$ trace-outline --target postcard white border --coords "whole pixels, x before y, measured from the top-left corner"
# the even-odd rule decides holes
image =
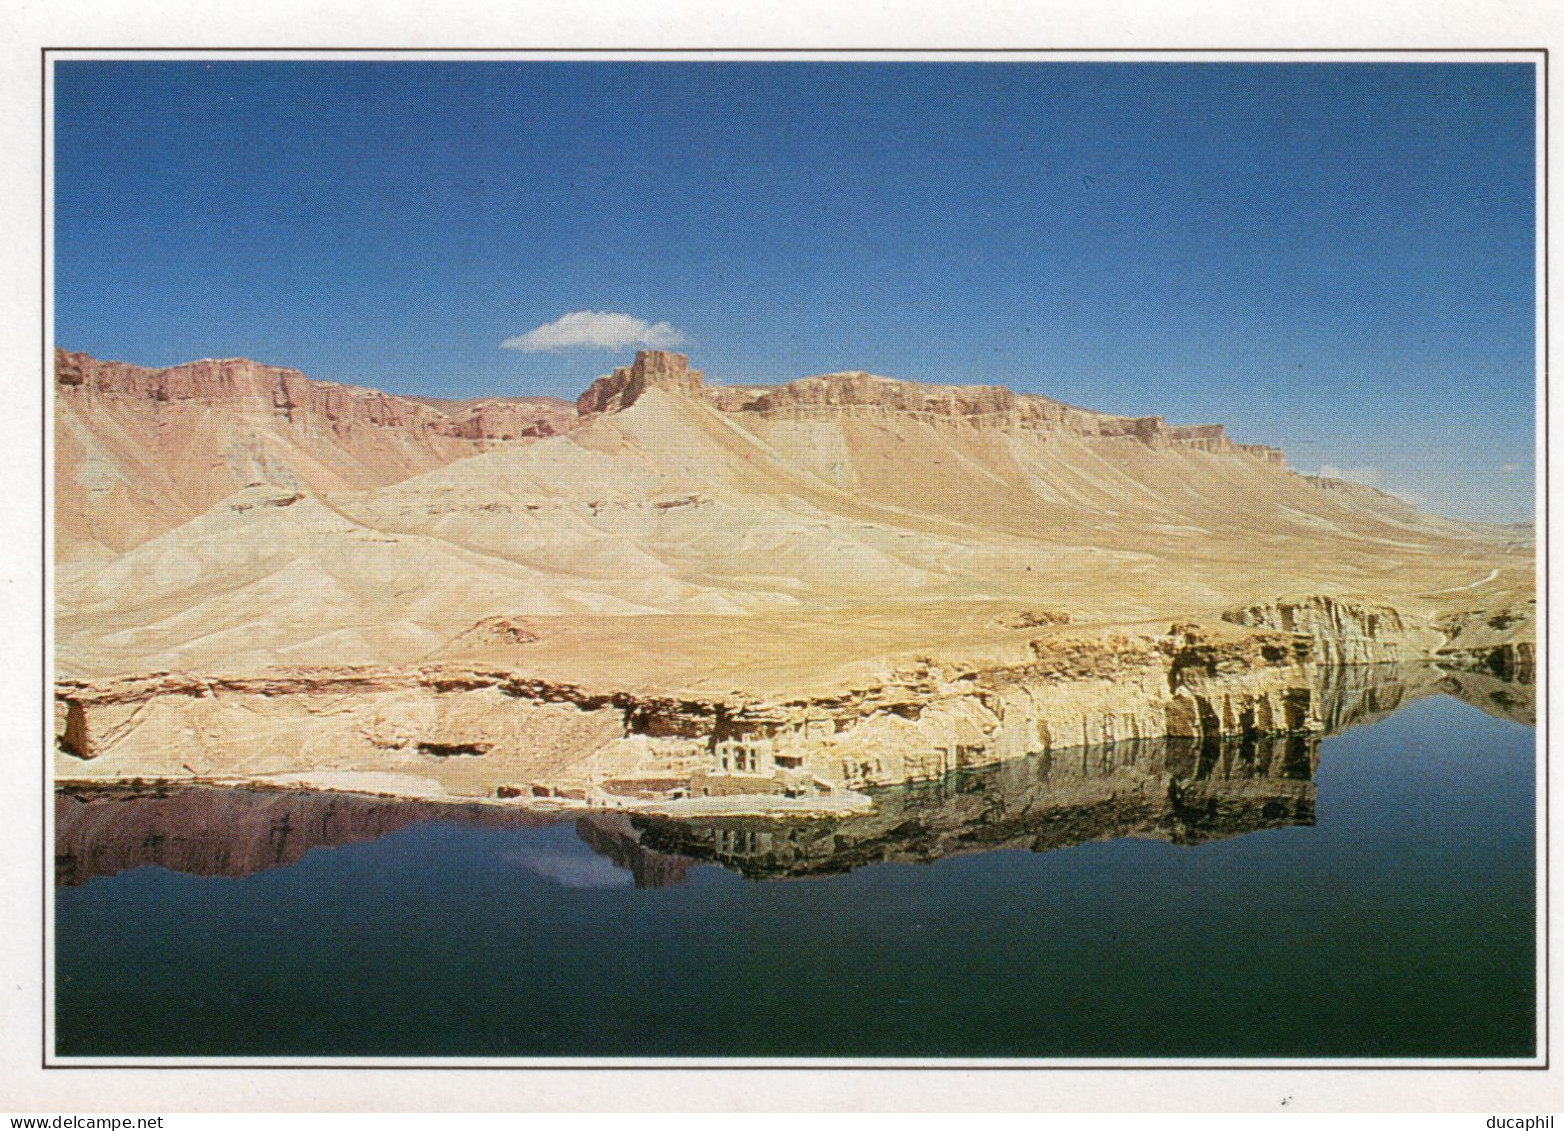
[[[593,1106],[594,1100],[586,1098],[595,1095],[600,1109],[620,1108],[628,1095],[644,1096],[653,1106],[662,1106],[657,1100],[672,1100],[676,1107],[681,1099],[691,1107],[709,1107],[708,1100],[716,1100],[716,1110],[750,1108],[764,1096],[774,1097],[778,1108],[800,1106],[798,1089],[784,1080],[778,1082],[776,1069],[783,1069],[782,1076],[797,1078],[799,1067],[819,1068],[828,1065],[840,1067],[841,1071],[812,1075],[805,1107],[818,1108],[824,1100],[829,1100],[828,1106],[841,1107],[875,1106],[900,1107],[909,1104],[916,1106],[935,1096],[965,1095],[973,1108],[990,1106],[996,1097],[992,1093],[996,1085],[1005,1091],[999,1106],[1007,1108],[1035,1106],[1040,1100],[1048,1107],[1047,1097],[1051,1095],[1058,1106],[1054,1109],[1071,1108],[1079,1110],[1082,1099],[1088,1096],[1098,1097],[1110,1088],[1116,1095],[1099,1106],[1115,1109],[1138,1106],[1150,1099],[1152,1108],[1189,1107],[1193,1104],[1208,1111],[1230,1106],[1235,1100],[1242,1106],[1244,1094],[1262,1094],[1273,1089],[1272,1076],[1277,1084],[1290,1076],[1294,1082],[1288,1086],[1295,1090],[1298,1071],[1306,1071],[1316,1085],[1327,1080],[1333,1085],[1329,1090],[1337,1097],[1336,1102],[1353,1106],[1359,1110],[1380,1106],[1379,1102],[1393,1092],[1402,1100],[1400,1106],[1421,1106],[1437,1093],[1447,1093],[1440,1102],[1440,1106],[1447,1106],[1447,1101],[1454,1099],[1456,1103],[1480,1101],[1479,1106],[1492,1110],[1521,1105],[1527,1099],[1543,1093],[1551,1098],[1564,1097],[1551,1072],[1543,1072],[1531,1066],[1520,1073],[1498,1071],[1480,1074],[1470,1074],[1468,1065],[1491,1068],[1516,1062],[1493,1062],[1331,1061],[1291,1062],[1280,1064],[1274,1061],[1198,1062],[1169,1061],[1101,1062],[1072,1061],[1020,1062],[884,1061],[811,1062],[695,1061],[564,1061],[550,1059],[523,1062],[529,1067],[550,1073],[577,1066],[588,1066],[597,1071],[585,1074],[589,1076],[605,1071],[612,1072],[615,1080],[634,1087],[632,1091],[609,1096],[604,1094],[600,1085],[574,1086],[571,1081],[579,1083],[580,1073],[558,1071],[557,1078],[541,1086],[529,1086],[524,1090],[535,1099],[539,1107],[557,1108],[563,1099],[567,1106],[577,1106],[581,1100],[586,1099],[585,1106]],[[407,1087],[406,1078],[398,1074],[396,1084],[388,1086],[389,1079],[385,1074],[357,1072],[340,1060],[317,1061],[271,1060],[252,1062],[222,1061],[224,1065],[244,1065],[233,1069],[219,1072],[206,1067],[213,1062],[189,1062],[194,1066],[198,1063],[206,1070],[199,1073],[200,1085],[193,1085],[190,1074],[173,1071],[148,1073],[145,1069],[118,1069],[96,1068],[91,1071],[75,1071],[74,1066],[86,1067],[86,1061],[71,1061],[72,1068],[61,1067],[51,1068],[41,1075],[35,1073],[28,1086],[29,1095],[73,1093],[86,1101],[89,1093],[100,1094],[110,1090],[123,1093],[128,1090],[147,1096],[151,1107],[158,1107],[155,1093],[162,1093],[165,1098],[182,1097],[193,1100],[192,1087],[206,1097],[233,1096],[233,1087],[242,1086],[255,1101],[278,1106],[293,1106],[298,1103],[323,1109],[328,1106],[368,1110],[383,1107],[422,1107],[432,1100],[437,1108],[442,1097],[465,1096],[454,1105],[457,1109],[491,1108],[497,1100],[505,1107],[504,1098],[509,1094],[514,1095],[514,1090],[501,1085],[479,1084],[473,1078],[475,1074],[461,1069],[481,1063],[486,1068],[496,1065],[494,1061],[446,1061],[432,1062],[423,1058],[411,1061],[374,1061],[376,1067],[431,1067],[435,1062],[447,1071],[411,1074],[415,1079],[426,1082]],[[1361,62],[1384,61],[1475,61],[1470,51],[1435,51],[1412,55],[1399,51],[1331,51],[1289,52],[1282,56],[1269,51],[1207,52],[1179,52],[1171,55],[1161,51],[1124,51],[1107,49],[1089,51],[1049,52],[1045,57],[1054,61],[1107,60],[1128,62],[1158,60],[1170,58],[1188,62],[1203,61],[1257,61],[1282,60],[1298,62],[1317,61],[1344,61]],[[5,356],[12,361],[13,390],[24,398],[30,394],[41,402],[38,407],[46,425],[41,447],[37,439],[8,444],[7,458],[12,460],[34,452],[39,461],[34,467],[34,473],[41,475],[49,457],[48,442],[48,400],[42,396],[42,374],[47,372],[52,349],[47,328],[52,326],[52,311],[49,307],[49,282],[45,279],[39,283],[37,301],[31,306],[35,317],[43,304],[45,332],[40,351],[21,351],[35,360],[20,368],[14,363],[18,352],[12,344],[6,347]],[[910,55],[893,52],[854,52],[849,54],[833,51],[773,54],[716,50],[698,57],[718,59],[760,59],[772,57],[795,59],[817,58],[839,60],[862,58],[966,59],[971,58],[993,61],[1020,60],[1037,57],[1027,51],[982,52],[976,55],[963,51],[920,52]],[[1539,270],[1538,286],[1539,358],[1538,426],[1539,434],[1539,468],[1551,478],[1551,467],[1547,461],[1545,421],[1542,412],[1545,392],[1542,369],[1549,317],[1544,301],[1546,279],[1543,271]],[[406,59],[437,57],[444,59],[479,58],[492,60],[500,56],[489,52],[478,53],[431,51],[419,49],[376,52],[372,54],[358,51],[344,52],[307,53],[305,57],[322,59],[337,57],[360,59],[373,58]],[[25,1058],[13,1056],[19,1052],[25,1053],[27,1025],[7,1025],[3,1042],[5,1075],[0,1079],[6,1083],[5,1095],[21,1095],[10,1088],[22,1078],[13,1068],[13,1063],[25,1063]],[[245,50],[201,51],[191,50],[133,51],[128,57],[143,59],[220,57],[229,59],[250,57],[253,52]],[[1153,1082],[1159,1080],[1156,1069],[1177,1069],[1176,1078],[1187,1080],[1196,1077],[1206,1081],[1215,1080],[1219,1082],[1219,1092],[1213,1096],[1208,1085],[1198,1090],[1187,1090],[1182,1087],[1166,1087]],[[696,58],[685,52],[670,56],[661,51],[617,51],[593,52],[585,57],[602,60],[617,59]],[[702,1084],[703,1094],[699,1102],[692,1103],[688,1070],[693,1065],[710,1066],[718,1070],[710,1074],[718,1078]],[[1538,251],[1539,267],[1546,267],[1546,217],[1543,213],[1544,193],[1540,190],[1547,162],[1539,161],[1539,227]],[[1470,1087],[1459,1083],[1451,1089],[1442,1084],[1431,1091],[1425,1081],[1445,1078],[1444,1069],[1467,1068]],[[40,626],[49,666],[46,670],[52,670],[52,642],[42,600],[32,609],[37,619],[31,622]],[[1528,49],[1485,53],[1483,58],[1495,61],[1532,62],[1538,60],[1534,50]],[[1544,823],[1539,819],[1539,883],[1545,896],[1545,885],[1551,862],[1540,853],[1549,847]],[[122,57],[122,51],[67,50],[51,55],[52,59]],[[523,59],[546,59],[582,57],[575,51],[571,50],[519,51],[512,57]],[[32,522],[20,521],[10,528],[18,534],[17,541],[26,541],[18,536],[31,526],[41,538],[47,534],[48,516],[46,511]],[[1088,1066],[1133,1069],[1140,1086],[1131,1087],[1127,1071],[1115,1071],[1111,1073],[1070,1073],[1067,1069]],[[39,712],[36,704],[44,700],[44,687],[38,687],[39,694],[26,709],[14,709],[9,717],[18,722],[29,714],[36,716]],[[161,1083],[146,1087],[147,1075],[185,1077],[185,1085],[169,1089]],[[1023,1073],[1007,1072],[1000,1075],[998,1085],[992,1078],[999,1069],[1013,1067],[1039,1068],[1041,1072],[1026,1072],[1024,1076],[1032,1079],[1033,1087],[1022,1086]],[[27,774],[38,788],[28,792],[27,801],[34,802],[44,791],[46,770],[36,775]],[[751,1078],[758,1089],[740,1096],[727,1081],[743,1078]],[[27,209],[8,207],[4,215],[4,228],[9,234],[13,224]],[[13,558],[22,559],[29,547],[16,545],[8,548],[6,561],[7,567],[13,567]],[[52,912],[51,884],[43,883],[43,904],[46,923]],[[8,110],[16,110],[13,88],[27,84],[7,81],[4,88],[8,97],[5,105]],[[16,302],[8,298],[4,304],[8,320],[27,306],[26,301]],[[40,163],[34,167],[43,177],[44,193],[49,196],[48,167],[42,160],[44,155],[40,146]],[[7,658],[13,670],[7,673],[16,677],[27,665],[23,657],[13,656]],[[17,1001],[8,996],[5,1018],[8,1022],[25,1011],[13,1008]],[[12,932],[7,931],[5,938],[5,955],[9,960],[22,952],[12,950]],[[1545,501],[1552,493],[1539,488],[1539,521],[1545,518]],[[517,1079],[511,1073],[478,1073],[479,1079]],[[1538,731],[1539,737],[1547,734],[1547,707],[1543,704]],[[658,1074],[671,1067],[677,1067],[676,1080],[657,1081]],[[1539,789],[1546,786],[1546,758],[1539,758]],[[36,755],[26,751],[18,750],[19,762],[36,764]],[[1539,545],[1539,569],[1547,570],[1548,557],[1545,546]],[[1361,1069],[1371,1066],[1380,1071],[1357,1073],[1325,1072],[1332,1069]],[[1548,955],[1539,954],[1539,977],[1544,977],[1548,966]],[[16,877],[8,870],[5,878],[7,895],[12,894]],[[10,249],[33,243],[31,236],[11,240]],[[7,963],[7,969],[15,970],[20,978],[23,974],[27,963]],[[8,578],[14,577],[18,580],[29,571],[24,568],[12,568]],[[1223,1070],[1240,1066],[1261,1070],[1235,1074]],[[42,719],[43,729],[35,738],[45,738],[52,720]],[[535,1082],[541,1077],[537,1071],[520,1074],[523,1079]],[[970,1084],[979,1077],[989,1078],[989,1082],[975,1090]],[[941,1071],[921,1073],[912,1070],[936,1064]],[[1414,1067],[1424,1070],[1417,1072],[1391,1074],[1394,1069]],[[14,421],[5,424],[5,439],[12,440]],[[1538,98],[1539,120],[1546,115],[1545,100]],[[4,813],[8,816],[13,815],[12,798],[6,798]],[[291,1070],[307,1065],[317,1070],[302,1075]],[[186,1105],[181,1102],[161,1104],[169,1110],[178,1110]],[[20,681],[38,684],[35,677],[30,681],[12,678],[8,695]],[[25,736],[32,727],[22,726],[15,729],[17,736]],[[1367,1088],[1348,1084],[1353,1079],[1369,1081]],[[894,1066],[895,1072],[876,1074],[874,1069]],[[1546,634],[1538,643],[1546,660]],[[1023,1092],[1031,1094],[1030,1102],[1017,1103]],[[42,372],[28,373],[31,366],[41,362]],[[1542,586],[1539,595],[1539,601],[1546,601],[1547,586]],[[268,51],[257,57],[280,58],[278,53]],[[0,522],[11,515],[8,505],[0,514]],[[1544,141],[1539,136],[1539,154],[1545,158]],[[256,1074],[252,1068],[266,1065],[268,1072]],[[1551,607],[1544,606],[1550,629],[1552,612]],[[35,1056],[38,1030],[36,1026],[32,1028]],[[653,1070],[649,1077],[644,1071],[625,1071],[644,1067]],[[36,142],[44,142],[48,131],[44,128]],[[40,832],[36,816],[31,823],[35,833]],[[34,379],[37,387],[30,390],[26,387],[29,379]],[[1440,1070],[1439,1077],[1429,1077],[1429,1070]],[[7,900],[11,907],[20,907],[26,904]],[[677,9],[688,10],[696,5],[676,5]],[[161,1069],[171,1063],[160,1060],[155,1062]],[[145,7],[175,8],[171,5],[145,5]],[[26,859],[22,854],[11,854],[11,859]],[[436,1081],[452,1081],[454,1089]],[[343,30],[343,25],[337,24],[334,29],[339,35]],[[47,476],[43,475],[42,490],[46,490]],[[1542,46],[1546,44],[1544,40],[1528,40]],[[1539,999],[1540,1005],[1547,1000],[1545,992]],[[1036,1087],[1039,1074],[1043,1085],[1041,1089]],[[1167,1080],[1171,1074],[1163,1073],[1159,1079]],[[17,847],[16,843],[8,839],[8,847]],[[11,829],[17,829],[19,822],[11,822]],[[1315,1086],[1315,1094],[1321,1094],[1323,1089]],[[1539,897],[1539,910],[1546,901]],[[44,239],[50,239],[46,224]],[[47,262],[48,250],[47,244],[43,249]],[[643,1087],[649,1083],[654,1085],[649,1091]],[[67,1079],[81,1083],[67,1085]],[[1427,9],[1420,9],[1425,18],[1428,14]],[[1068,1086],[1062,1076],[1070,1076]],[[34,542],[33,549],[38,545],[48,542]],[[29,603],[24,601],[15,603],[24,606]],[[12,623],[26,623],[25,618]],[[1545,1024],[1545,1020],[1539,1017],[1539,1024]],[[111,1106],[124,1107],[123,1102]],[[1529,1066],[1533,1062],[1518,1062]],[[17,380],[16,373],[24,375]],[[31,749],[38,750],[40,743]],[[1541,987],[1546,991],[1546,981]],[[19,340],[26,340],[25,333]],[[1546,794],[1539,794],[1540,801]],[[1545,1041],[1540,1047],[1547,1048]],[[35,186],[34,195],[39,195]]]

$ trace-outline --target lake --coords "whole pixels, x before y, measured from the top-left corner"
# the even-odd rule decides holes
[[[613,814],[530,814],[488,805],[442,806],[339,795],[169,787],[56,794],[55,1038],[58,1056],[314,1057],[1525,1058],[1536,1053],[1535,729],[1525,723],[1534,693],[1468,677],[1386,669],[1335,675],[1323,697],[1334,736],[1206,746],[1151,742],[1058,753],[880,793],[876,815],[830,821],[679,823]]]

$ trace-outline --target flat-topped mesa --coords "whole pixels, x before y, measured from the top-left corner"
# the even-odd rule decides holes
[[[658,388],[696,399],[702,399],[705,393],[702,371],[691,369],[687,355],[657,350],[638,351],[633,364],[616,368],[612,374],[597,378],[577,400],[577,411],[581,416],[622,410],[631,406],[647,389]]]
[[[706,399],[722,412],[733,414],[758,414],[766,418],[817,419],[844,412],[899,413],[960,420],[972,424],[1054,431],[1085,437],[1135,439],[1153,448],[1182,448],[1217,453],[1241,453],[1278,466],[1286,466],[1282,450],[1262,445],[1234,444],[1221,424],[1170,427],[1162,416],[1125,417],[1078,408],[1038,394],[1018,394],[1003,386],[964,386],[927,384],[873,375],[862,371],[848,371],[803,378],[779,386],[731,386],[706,389]]]
[[[808,414],[813,411],[849,408],[873,408],[950,417],[980,417],[1014,413],[1018,398],[1010,389],[1000,386],[960,386],[925,384],[877,376],[858,370],[802,378],[779,386],[733,386],[710,390],[714,405],[726,413],[755,412],[771,416]]]
[[[174,405],[184,403],[237,405],[282,416],[287,422],[323,420],[340,434],[361,425],[468,440],[509,440],[547,436],[567,429],[574,423],[564,405],[543,398],[431,404],[417,398],[397,396],[373,389],[310,379],[298,370],[262,364],[245,358],[204,359],[162,369],[96,359],[87,354],[55,350],[56,393],[89,408],[102,401]]]

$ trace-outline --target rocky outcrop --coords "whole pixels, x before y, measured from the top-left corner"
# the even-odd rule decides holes
[[[94,358],[86,354],[56,350],[55,376],[58,393],[93,406],[107,399],[165,405],[189,402],[234,406],[242,404],[269,409],[291,424],[317,423],[340,435],[362,428],[390,429],[416,436],[424,434],[453,439],[500,441],[551,435],[570,429],[575,423],[566,403],[552,398],[518,398],[509,400],[439,401],[390,395],[377,390],[313,380],[296,370],[262,364],[243,358],[205,359],[161,370]]]
[[[701,371],[690,369],[687,356],[663,351],[638,351],[634,363],[595,380],[576,402],[581,416],[620,411],[633,405],[648,388],[658,388],[710,404],[721,412],[737,415],[752,414],[766,419],[817,420],[848,413],[894,413],[996,427],[1052,431],[1093,438],[1130,438],[1158,449],[1181,448],[1218,453],[1241,453],[1281,467],[1286,463],[1281,450],[1258,445],[1233,444],[1222,425],[1169,426],[1161,416],[1122,417],[1076,408],[1040,395],[1018,394],[1003,386],[961,386],[919,383],[851,371],[808,377],[775,386],[705,386]]]
[[[137,776],[176,780],[334,782],[343,788],[393,777],[414,794],[548,798],[627,808],[642,800],[710,793],[732,774],[753,776],[770,790],[795,794],[937,779],[952,771],[1068,748],[1169,735],[1196,740],[1319,730],[1311,699],[1307,640],[1269,632],[1216,638],[1179,625],[1163,636],[1047,637],[1033,642],[1031,663],[990,667],[920,663],[886,681],[834,695],[771,703],[736,697],[671,699],[520,677],[504,669],[437,665],[415,669],[307,669],[246,678],[170,673],[97,683],[67,680],[58,683],[60,777],[85,780]],[[606,788],[614,782],[642,783],[638,788]]]
[[[686,884],[691,866],[706,860],[760,879],[830,874],[879,861],[928,862],[948,855],[1003,849],[1043,851],[1111,837],[1148,836],[1188,845],[1283,825],[1311,823],[1321,734],[1249,734],[1198,739],[1166,737],[1058,750],[956,771],[932,782],[876,790],[871,814],[847,817],[816,813],[811,819],[672,818],[646,813],[591,812],[576,818],[575,835],[595,852],[630,872],[637,888]],[[534,827],[568,819],[569,814],[490,804],[407,801],[349,793],[242,789],[137,781],[128,785],[65,786],[55,796],[56,883],[66,887],[149,864],[201,876],[242,876],[295,863],[312,850],[371,840],[419,823],[436,821],[478,828]],[[1476,672],[1419,664],[1316,668],[1312,707],[1328,734],[1371,723],[1423,696],[1447,693],[1499,717],[1530,724],[1535,722],[1535,687]]]
[[[61,350],[55,353],[54,435],[55,439],[56,551],[61,560],[126,552],[191,520],[235,492],[261,484],[318,495],[340,490],[360,491],[388,485],[504,444],[527,442],[570,430],[580,422],[568,403],[552,398],[491,398],[481,401],[444,401],[390,395],[375,390],[312,380],[299,372],[242,359],[205,360],[165,369],[146,368]]]
[[[1427,626],[1412,622],[1391,606],[1353,601],[1329,596],[1318,595],[1289,599],[1279,599],[1224,612],[1221,619],[1232,624],[1303,634],[1312,640],[1314,661],[1329,666],[1401,662],[1424,656],[1438,637]]]
[[[631,406],[649,389],[656,388],[695,399],[704,397],[703,372],[690,368],[688,356],[676,353],[652,350],[638,352],[632,365],[616,368],[612,374],[596,379],[577,400],[577,411],[582,416],[623,410]]]
[[[768,419],[815,420],[842,413],[895,413],[995,427],[1059,432],[1088,438],[1130,438],[1157,449],[1180,448],[1217,453],[1241,453],[1281,467],[1286,463],[1281,450],[1260,445],[1234,445],[1221,425],[1169,426],[1161,416],[1123,417],[1078,408],[1035,394],[1018,394],[1003,386],[960,386],[918,383],[852,371],[809,377],[776,386],[732,386],[707,389],[708,399],[721,411],[733,414],[755,414]]]

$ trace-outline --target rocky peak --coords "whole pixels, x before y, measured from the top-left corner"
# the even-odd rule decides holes
[[[639,350],[632,365],[617,367],[612,374],[597,378],[577,400],[577,410],[580,415],[618,411],[629,407],[648,389],[657,388],[692,398],[701,398],[704,393],[703,372],[690,368],[688,356],[682,354],[657,350]]]

